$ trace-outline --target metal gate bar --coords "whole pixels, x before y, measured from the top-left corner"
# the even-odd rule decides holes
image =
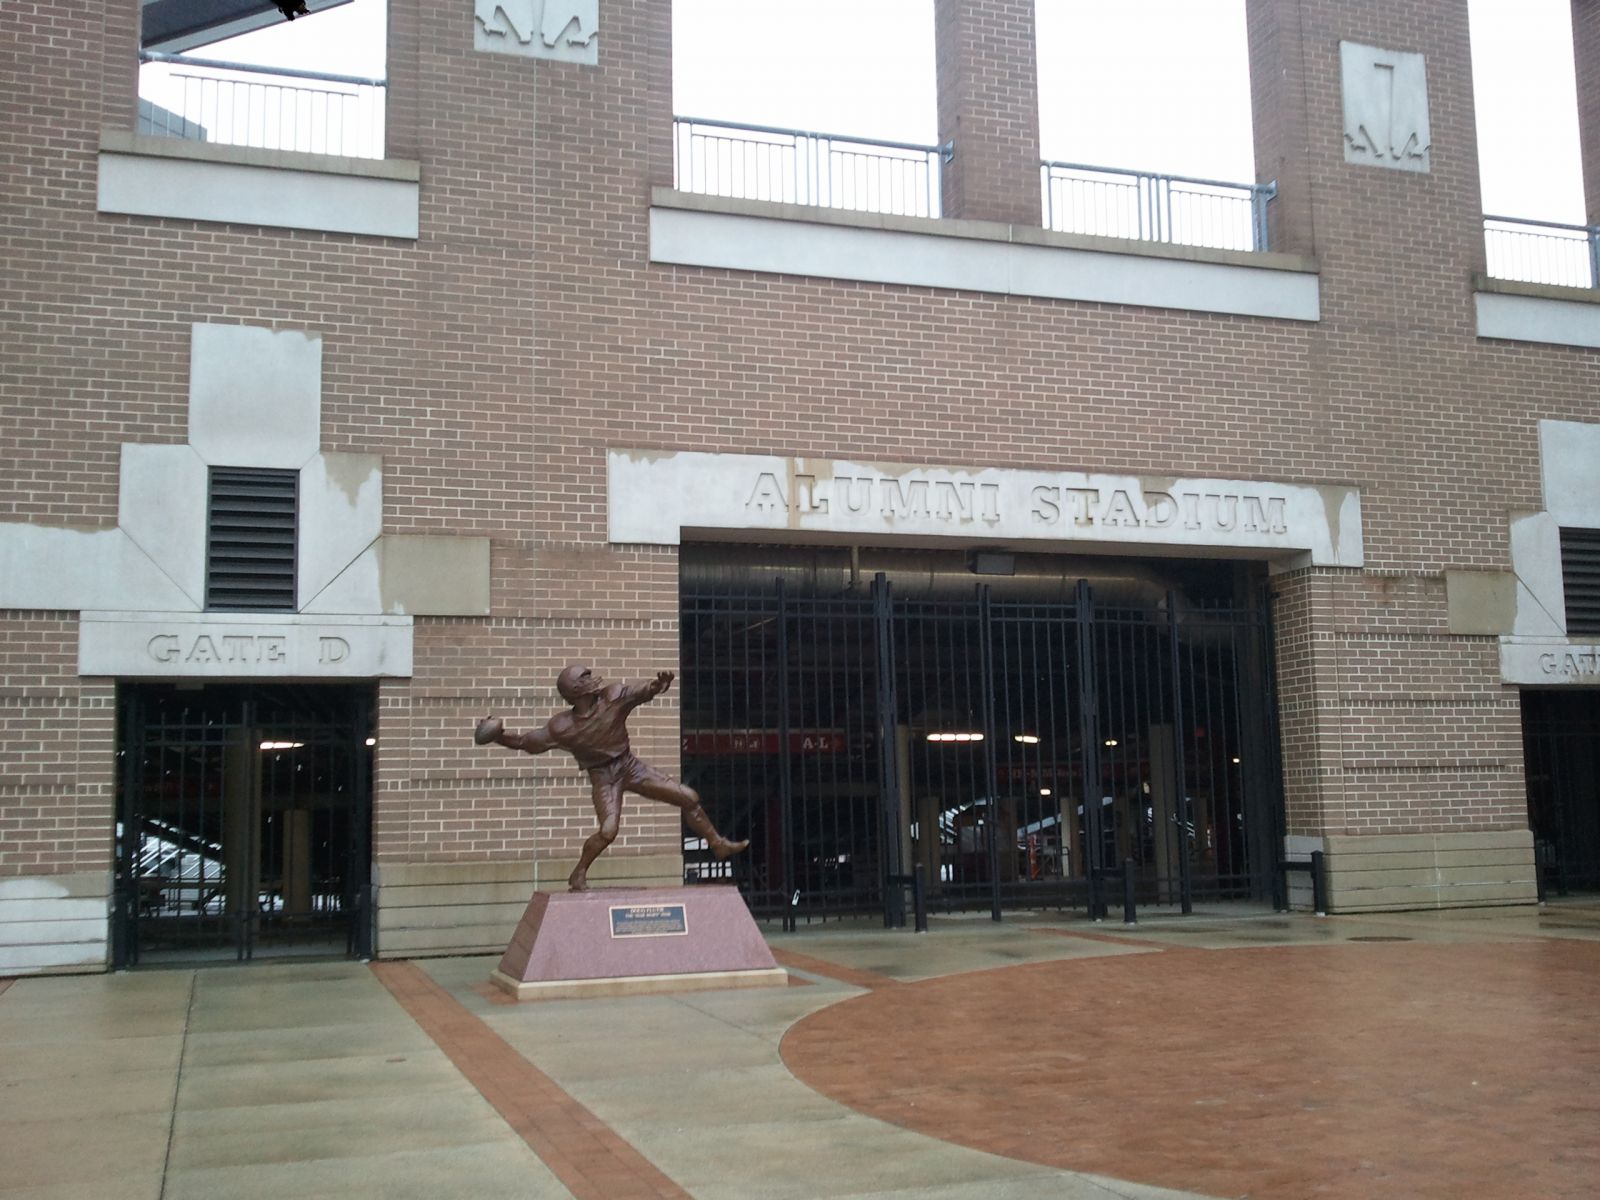
[[[884,872],[886,876],[904,876],[899,833],[901,822],[899,811],[900,782],[905,764],[899,740],[895,716],[899,708],[893,623],[893,597],[891,587],[885,575],[880,573],[874,578],[872,587],[874,654],[877,681],[875,721],[878,743],[880,813],[886,857]],[[897,927],[904,922],[904,899],[902,888],[888,887],[884,895],[884,920],[887,927]]]
[[[1087,907],[1091,917],[1101,918],[1107,915],[1102,886],[1105,868],[1102,828],[1103,818],[1100,754],[1101,749],[1099,700],[1094,637],[1095,608],[1092,592],[1086,580],[1079,580],[1076,607],[1077,612],[1080,758],[1082,773],[1082,798],[1084,853],[1084,871],[1088,887]]]

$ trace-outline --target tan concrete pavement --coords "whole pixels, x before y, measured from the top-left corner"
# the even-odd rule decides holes
[[[491,958],[438,959],[417,964],[451,1023],[432,1037],[364,964],[294,963],[21,980],[0,994],[0,1200],[324,1196],[369,1198],[694,1196],[698,1200],[843,1197],[948,1200],[1182,1196],[1137,1182],[1077,1173],[1014,1144],[995,1154],[907,1121],[895,1123],[808,1086],[785,1063],[783,1038],[814,1013],[850,1024],[853,998],[871,998],[878,1032],[859,1053],[868,1064],[881,1045],[902,1059],[965,1036],[961,975],[1005,989],[1033,968],[1069,992],[1078,972],[1174,948],[1207,953],[1180,956],[1225,972],[1257,948],[1300,947],[1347,953],[1369,945],[1403,957],[1408,948],[1600,942],[1600,907],[1560,903],[1547,908],[1323,918],[1231,911],[1149,919],[1134,928],[1067,917],[938,920],[928,935],[829,925],[768,937],[777,949],[819,969],[793,968],[801,987],[511,1004],[485,986]],[[658,1172],[655,1184],[575,1168],[561,1140],[567,1127],[574,1137],[619,1139]],[[951,988],[936,1010],[920,1008],[897,1024],[895,989]],[[546,1101],[506,1098],[520,1071],[561,1102],[561,1124],[545,1119]],[[1048,1028],[1048,1004],[1017,1035],[1071,1046],[1084,1030]],[[930,1078],[925,1086],[949,1092],[982,1084],[1005,1096],[1006,1082],[973,1078]],[[1540,1038],[1566,1037],[1568,1027],[1552,1021],[1527,1026]],[[1593,1135],[1572,1134],[1574,1155],[1594,1154]],[[1065,1112],[1092,1111],[1096,1097],[1067,1098]],[[472,1064],[475,1053],[500,1074],[491,1086]],[[1143,978],[1162,978],[1160,962],[1140,963]]]

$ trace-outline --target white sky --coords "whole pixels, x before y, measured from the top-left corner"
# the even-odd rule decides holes
[[[1243,0],[1037,0],[1042,155],[1049,159],[1239,181],[1254,179]],[[677,114],[928,144],[936,140],[932,0],[674,0],[674,101]],[[1579,223],[1584,218],[1568,0],[1470,0],[1484,206],[1489,213]],[[383,76],[383,0],[355,0],[341,8],[191,52],[197,56],[299,66],[357,75]]]

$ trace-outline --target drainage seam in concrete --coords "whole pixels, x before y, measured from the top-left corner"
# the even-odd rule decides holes
[[[180,1055],[172,1093],[172,1108],[162,1169],[160,1197],[164,1200],[175,1141],[175,1131],[178,1109],[178,1098],[180,1093],[187,1050],[187,1045],[195,1004],[199,973],[193,972],[191,982],[180,1049]]]

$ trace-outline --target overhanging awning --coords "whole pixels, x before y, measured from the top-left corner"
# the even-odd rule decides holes
[[[142,7],[141,48],[148,51],[181,52],[283,22],[285,17],[271,0],[144,0]],[[310,14],[345,4],[351,0],[306,0]]]

